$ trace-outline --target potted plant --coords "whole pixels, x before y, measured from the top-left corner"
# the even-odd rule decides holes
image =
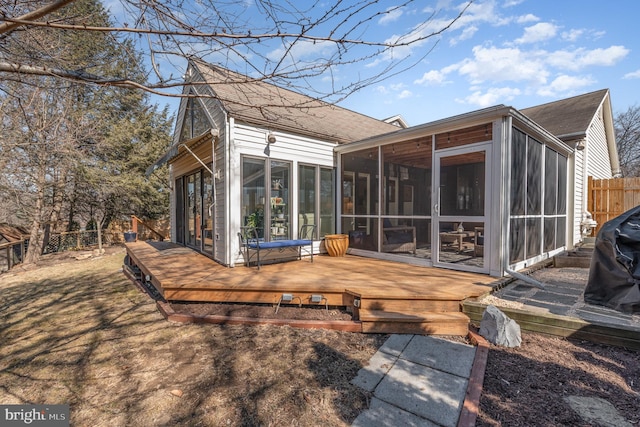
[[[261,230],[263,226],[264,212],[263,208],[259,205],[254,212],[247,216],[246,221],[246,226],[255,228],[260,236]]]

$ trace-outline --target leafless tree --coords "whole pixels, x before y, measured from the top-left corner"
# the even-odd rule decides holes
[[[51,88],[44,89],[36,86],[14,86],[15,91],[0,99],[3,114],[0,144],[1,150],[7,154],[3,159],[3,172],[0,176],[0,189],[2,193],[12,195],[12,202],[13,215],[23,219],[27,223],[30,234],[30,243],[25,262],[33,262],[38,258],[51,227],[57,223],[62,210],[69,174],[77,156],[76,148],[77,138],[82,131],[82,120],[77,120],[72,99]]]
[[[614,120],[614,124],[616,136],[617,147],[620,161],[620,166],[624,177],[636,177],[640,176],[640,106],[635,105],[628,108],[627,111],[617,114]]]
[[[392,6],[386,6],[378,0],[342,0],[303,2],[295,0],[201,0],[189,2],[182,0],[120,0],[121,10],[111,10],[117,17],[118,26],[89,26],[82,15],[52,19],[52,13],[68,6],[73,0],[60,0],[45,4],[40,0],[1,0],[3,4],[0,17],[0,73],[18,78],[22,75],[44,75],[93,84],[137,88],[157,94],[181,97],[182,75],[188,58],[197,58],[241,73],[255,79],[262,79],[331,102],[337,102],[357,90],[385,79],[417,64],[429,53],[441,34],[456,22],[474,0],[464,1],[453,17],[440,16],[441,11],[437,10],[428,13],[425,19],[408,28],[401,34],[385,34],[378,22],[401,13],[424,11],[426,4],[416,0],[403,0]],[[24,41],[31,33],[43,29],[63,31],[110,33],[114,37],[133,36],[144,45],[154,74],[142,79],[126,75],[108,75],[47,55],[46,46],[23,44],[16,47],[8,42],[19,33]]]
[[[158,119],[156,109],[145,104],[146,93],[107,85],[87,85],[55,75],[10,74],[0,76],[0,200],[9,202],[0,204],[0,217],[30,229],[29,246],[25,262],[35,262],[42,253],[50,232],[64,230],[63,215],[70,226],[74,221],[74,213],[81,209],[104,184],[99,177],[112,177],[114,171],[106,171],[102,164],[121,166],[113,157],[127,149],[127,159],[135,149],[146,153],[147,147],[168,142],[169,133],[166,129],[166,112]],[[94,68],[105,73],[144,76],[130,42],[111,43],[110,35],[104,33],[63,31],[49,28],[39,28],[34,31],[24,31],[18,26],[2,40],[3,59],[9,51],[14,57],[49,67],[52,63],[73,64],[78,69]],[[93,22],[108,23],[108,17],[98,0],[77,0],[68,7],[67,13],[86,16]],[[119,176],[118,188],[136,188],[143,186],[132,184],[126,187],[127,181],[133,180],[127,167]],[[51,18],[64,17],[53,10]],[[137,158],[140,163],[154,160]]]
[[[464,2],[450,18],[436,9],[399,34],[385,34],[380,23],[400,14],[419,11],[424,14],[425,5],[417,0],[402,0],[394,6],[386,6],[378,0],[338,0],[303,2],[295,0],[163,0],[116,0],[109,19],[98,0],[0,0],[0,101],[2,109],[0,140],[0,191],[12,201],[12,213],[0,213],[0,217],[19,216],[30,228],[30,249],[26,261],[35,261],[40,253],[50,227],[58,224],[61,216],[66,214],[71,225],[73,217],[73,203],[81,203],[76,190],[85,185],[94,190],[101,184],[79,181],[82,168],[93,167],[99,176],[107,169],[98,167],[99,152],[132,132],[113,133],[118,128],[109,124],[130,120],[137,123],[132,117],[120,118],[113,112],[130,110],[120,100],[127,99],[127,92],[189,97],[184,80],[182,75],[189,59],[197,59],[235,71],[239,84],[248,79],[263,80],[330,102],[338,102],[358,90],[401,72],[420,62],[430,51],[443,33],[457,21],[472,1]],[[141,72],[139,53],[143,47],[150,66],[150,73]],[[101,201],[126,199],[105,193]],[[103,164],[115,164],[112,157]],[[152,117],[140,122],[152,123]]]

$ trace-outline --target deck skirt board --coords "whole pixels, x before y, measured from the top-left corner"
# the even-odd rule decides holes
[[[484,275],[408,265],[400,263],[348,255],[344,257],[315,256],[312,264],[308,258],[281,263],[265,265],[260,269],[242,266],[228,268],[195,251],[170,242],[131,242],[125,244],[130,261],[139,268],[143,277],[149,276],[150,281],[167,301],[177,301],[276,304],[283,294],[292,294],[305,305],[311,305],[311,295],[321,295],[328,305],[353,307],[355,312],[380,312],[391,313],[386,317],[382,316],[377,320],[362,322],[362,332],[378,333],[467,334],[469,320],[461,311],[461,301],[471,296],[481,296],[491,291],[495,278]],[[398,319],[398,315],[405,315],[403,320]]]

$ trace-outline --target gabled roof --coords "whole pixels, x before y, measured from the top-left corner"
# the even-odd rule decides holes
[[[407,129],[405,128],[411,127],[408,124],[401,115],[396,115],[391,117],[390,117],[383,120],[384,122],[392,124],[402,129]]]
[[[520,109],[521,112],[559,138],[565,140],[574,139],[584,137],[589,126],[608,93],[608,89],[603,89],[597,91],[528,108]]]
[[[229,115],[239,121],[262,126],[275,130],[287,131],[339,143],[351,142],[386,133],[397,131],[398,127],[380,120],[312,98],[308,96],[233,72],[202,61],[191,61],[191,65],[195,67],[209,85]]]

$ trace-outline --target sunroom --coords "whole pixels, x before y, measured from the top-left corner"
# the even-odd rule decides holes
[[[573,149],[515,109],[501,105],[336,147],[338,172],[337,202],[339,232],[349,235],[350,252],[354,254],[401,261],[413,264],[477,272],[500,276],[511,270],[518,270],[552,256],[566,248],[569,231],[567,225],[572,223],[573,201],[568,193],[568,184],[572,179],[568,161]]]

